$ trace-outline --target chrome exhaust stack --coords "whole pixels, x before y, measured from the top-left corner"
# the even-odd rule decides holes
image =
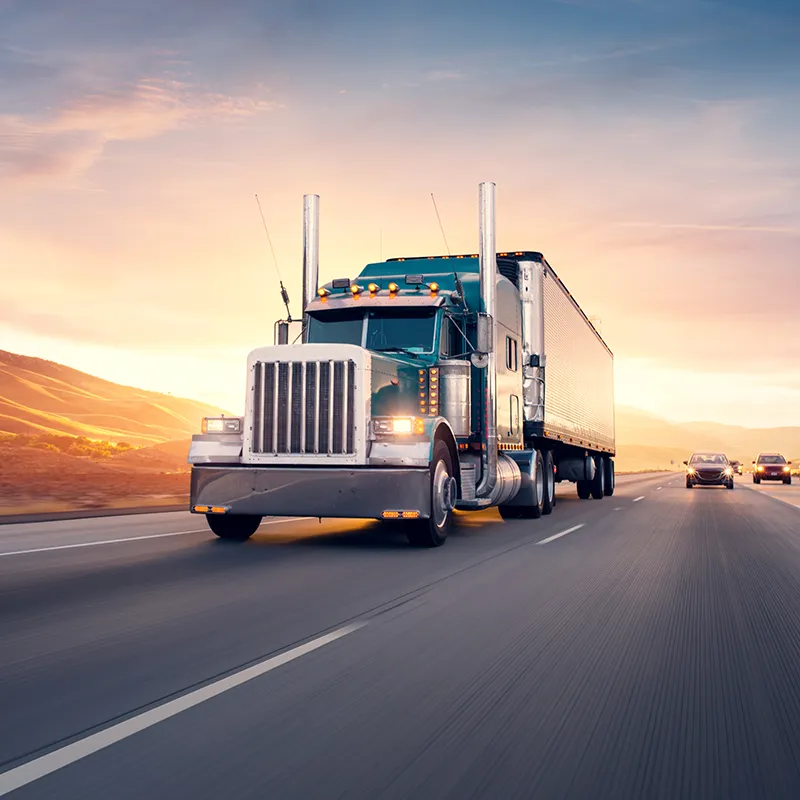
[[[319,195],[304,195],[303,238],[303,285],[302,302],[304,331],[306,322],[305,316],[307,305],[315,299],[318,288],[319,260]]]
[[[495,234],[495,182],[481,182],[479,186],[479,261],[480,291],[483,310],[478,319],[478,350],[485,354],[486,404],[482,459],[482,473],[480,482],[476,488],[477,498],[488,498],[492,496],[497,483],[498,459],[497,417],[496,410],[496,368],[495,333],[497,268]]]

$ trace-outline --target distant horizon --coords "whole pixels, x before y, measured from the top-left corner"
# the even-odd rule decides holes
[[[33,353],[24,353],[10,350],[0,346],[0,351],[4,351],[16,356],[37,359],[73,369],[99,379],[137,390],[170,396],[179,399],[193,401],[219,408],[221,412],[229,413],[234,416],[244,414],[244,409],[235,412],[232,406],[227,406],[201,395],[188,395],[164,390],[153,386],[141,385],[116,379],[108,375],[90,371],[84,367],[58,360],[50,356]],[[746,425],[722,422],[712,419],[688,418],[680,419],[660,415],[645,408],[618,401],[614,403],[616,411],[631,412],[663,422],[678,425],[721,425],[725,427],[734,427],[749,431],[760,430],[775,430],[789,428],[800,429],[800,421],[794,425]],[[244,385],[240,394],[242,401],[244,401]],[[242,366],[243,377],[245,370]]]

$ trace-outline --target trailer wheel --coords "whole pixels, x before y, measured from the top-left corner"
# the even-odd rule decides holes
[[[551,514],[556,503],[555,490],[555,485],[554,462],[552,451],[549,450],[544,453],[544,500],[541,512],[545,515]]]
[[[454,472],[450,450],[444,441],[439,440],[435,442],[433,458],[431,464],[431,518],[407,523],[407,537],[410,544],[419,547],[437,547],[442,545],[446,539],[452,524],[453,509],[457,498],[457,485],[452,473]]]
[[[576,483],[578,496],[581,500],[585,500],[589,499],[591,492],[591,482],[586,480],[578,480]]]
[[[600,500],[605,496],[605,470],[602,457],[595,457],[595,477],[590,483],[591,496],[595,499]]]
[[[605,496],[613,496],[615,487],[615,473],[614,462],[608,455],[603,458],[603,465],[605,472]]]
[[[235,541],[246,541],[256,532],[262,521],[262,517],[255,515],[222,515],[210,514],[205,517],[208,524],[213,533],[223,539]]]

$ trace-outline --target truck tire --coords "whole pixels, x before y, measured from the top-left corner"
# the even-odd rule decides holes
[[[255,515],[224,515],[210,514],[206,516],[208,525],[214,534],[223,539],[234,541],[246,541],[256,532],[262,521],[263,517]]]
[[[595,457],[595,477],[590,483],[590,489],[592,498],[600,500],[605,496],[605,470],[602,456]]]
[[[613,496],[615,487],[615,469],[613,460],[608,456],[603,456],[603,465],[605,472],[605,483],[604,492],[607,497]]]
[[[551,514],[556,503],[555,490],[555,484],[554,463],[552,451],[548,450],[543,454],[544,474],[544,499],[542,507],[542,514],[547,515]]]
[[[451,526],[457,490],[450,450],[444,441],[439,440],[435,442],[430,474],[431,492],[431,518],[407,523],[407,539],[412,546],[429,548],[441,546],[445,542]]]
[[[519,505],[515,506],[509,505],[504,505],[498,506],[498,510],[501,516],[504,520],[516,519],[537,519],[541,517],[544,512],[544,500],[546,493],[546,484],[547,480],[544,468],[544,463],[541,451],[536,451],[535,460],[535,472],[536,478],[534,485],[538,496],[535,504],[531,506],[525,506]]]
[[[591,482],[586,480],[578,480],[576,483],[578,497],[582,500],[586,500],[590,498],[591,492]]]

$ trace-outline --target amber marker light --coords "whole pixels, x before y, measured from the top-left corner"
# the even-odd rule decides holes
[[[374,294],[378,292],[380,288],[377,284],[371,282],[368,286],[368,290],[370,294]]]
[[[391,282],[388,287],[389,291],[389,292],[393,294],[397,292],[399,288],[397,284],[395,282]]]

